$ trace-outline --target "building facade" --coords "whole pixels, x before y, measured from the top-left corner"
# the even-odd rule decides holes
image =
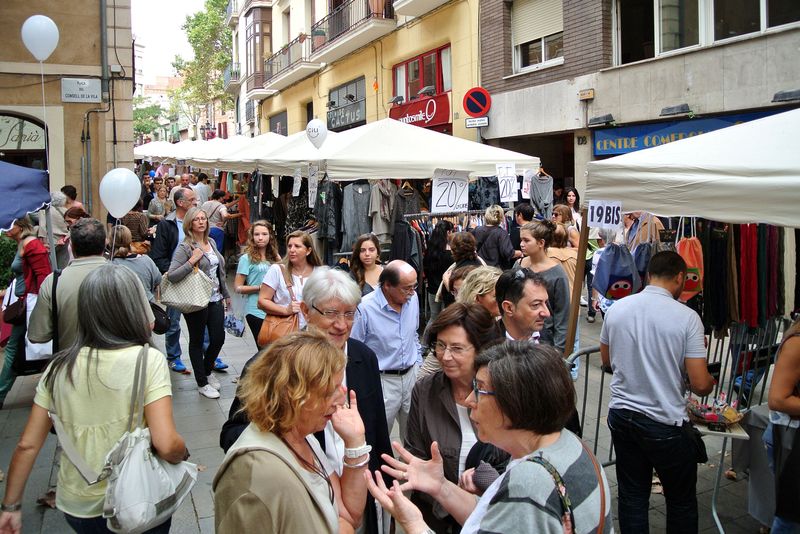
[[[80,198],[94,216],[102,216],[103,209],[98,192],[99,182],[107,171],[116,167],[133,168],[133,124],[132,120],[133,64],[130,0],[118,0],[112,4],[102,1],[74,0],[66,10],[60,4],[44,0],[13,0],[0,3],[0,18],[9,30],[0,53],[0,159],[22,165],[41,168],[49,167],[50,189],[56,191],[66,184],[75,185]],[[60,38],[57,48],[41,66],[44,74],[44,107],[42,100],[40,65],[24,46],[20,31],[25,20],[36,13],[50,17],[59,28]],[[45,130],[49,157],[45,158]]]
[[[228,20],[234,31],[233,61],[225,76],[227,90],[238,95],[237,120],[242,134],[255,134],[267,131],[288,134],[303,130],[310,119],[323,119],[331,131],[341,131],[387,117],[466,138],[476,139],[476,130],[466,129],[461,104],[464,93],[478,83],[478,0],[349,0],[280,0],[269,2],[261,0],[230,0]]]
[[[493,97],[489,126],[481,130],[487,143],[540,157],[545,170],[557,179],[583,190],[586,162],[652,146],[800,105],[800,3],[792,0],[743,0],[736,2],[717,2],[710,0],[490,0],[482,6],[480,21],[481,80]]]

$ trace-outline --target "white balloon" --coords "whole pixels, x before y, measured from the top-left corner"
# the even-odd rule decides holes
[[[24,22],[21,32],[23,42],[26,47],[38,61],[45,61],[57,47],[59,39],[59,30],[53,20],[48,17],[41,15],[35,15],[30,17]]]
[[[124,168],[115,168],[110,171],[103,177],[99,186],[99,193],[103,204],[111,215],[116,218],[120,218],[129,212],[135,205],[141,195],[141,183],[135,173],[128,169]]]
[[[307,123],[306,132],[310,141],[315,147],[319,149],[327,137],[328,132],[326,124],[322,121],[318,119],[313,119]]]

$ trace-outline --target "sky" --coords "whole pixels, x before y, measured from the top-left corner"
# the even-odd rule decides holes
[[[185,59],[193,59],[192,51],[181,28],[187,15],[192,14],[203,9],[204,0],[132,0],[132,29],[137,43],[145,45],[143,68],[144,72],[145,84],[154,81],[155,76],[170,76],[174,74],[171,64],[176,54],[181,56]]]

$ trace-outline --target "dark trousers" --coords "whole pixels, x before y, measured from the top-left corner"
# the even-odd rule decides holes
[[[207,385],[207,376],[211,374],[215,360],[218,356],[225,340],[224,319],[224,309],[223,300],[212,302],[204,309],[194,312],[184,314],[189,334],[189,353],[196,381],[199,387]],[[207,349],[203,351],[203,345],[206,329],[208,330],[209,342]]]
[[[596,311],[592,305],[592,290],[593,276],[591,272],[592,264],[592,258],[585,260],[585,276],[587,292],[587,296],[588,306],[587,315],[590,317],[595,317]]]
[[[691,534],[698,532],[698,513],[696,495],[697,466],[695,449],[690,439],[683,431],[681,426],[672,426],[657,422],[640,413],[623,409],[609,409],[608,423],[616,453],[616,468],[618,484],[618,517],[621,533],[649,533],[648,511],[653,469],[657,472],[662,485],[667,509],[667,533]]]
[[[257,347],[259,350],[262,348],[257,342],[258,336],[264,319],[255,316],[251,314],[247,314],[245,317],[248,326],[256,342]]]
[[[80,534],[110,534],[114,532],[107,528],[107,520],[101,516],[90,518],[78,518],[65,513],[65,518],[70,527],[76,532]],[[171,526],[171,517],[160,525],[144,532],[144,534],[168,534]]]

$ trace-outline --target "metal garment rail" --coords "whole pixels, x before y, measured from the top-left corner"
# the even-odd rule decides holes
[[[437,213],[425,212],[405,214],[402,217],[406,220],[425,217],[429,218],[440,217],[448,217],[463,216],[480,215],[485,214],[485,210],[468,210],[464,211],[443,212]]]

